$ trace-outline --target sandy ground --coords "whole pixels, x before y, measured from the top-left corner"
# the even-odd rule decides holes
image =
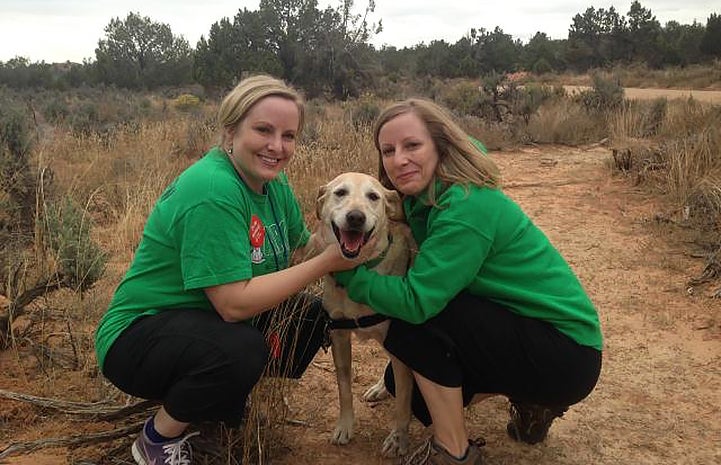
[[[709,465],[721,463],[721,318],[719,301],[708,297],[720,284],[690,289],[686,282],[702,270],[704,260],[692,257],[695,245],[686,231],[666,222],[656,221],[657,214],[669,212],[654,197],[632,187],[625,179],[612,177],[605,165],[611,154],[604,148],[578,149],[543,147],[493,155],[502,168],[509,193],[554,242],[575,269],[598,308],[605,335],[604,367],[597,390],[555,423],[546,442],[536,446],[519,445],[506,437],[507,402],[499,397],[470,407],[466,419],[472,436],[485,438],[484,456],[488,465],[613,464],[680,464]],[[356,434],[351,443],[344,447],[328,444],[338,408],[331,354],[319,353],[304,378],[288,393],[289,419],[268,464],[392,464],[397,462],[380,457],[380,447],[391,421],[391,402],[369,405],[361,401],[361,393],[376,379],[385,365],[382,350],[369,342],[354,345]],[[16,440],[100,429],[104,426],[46,417],[44,412],[20,403],[0,401],[0,450]],[[58,448],[7,458],[5,463],[18,465],[85,464],[128,464],[130,437],[115,442],[72,450]],[[0,358],[3,365],[0,388],[33,393],[38,389],[28,377],[18,375],[13,357]],[[76,398],[84,380],[69,379],[66,386],[57,381],[57,397]],[[415,420],[412,425],[412,444],[418,444],[428,435]]]

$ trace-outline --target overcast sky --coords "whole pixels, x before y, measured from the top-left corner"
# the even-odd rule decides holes
[[[157,22],[169,24],[174,34],[184,36],[194,48],[201,35],[207,35],[211,25],[224,17],[232,18],[240,8],[257,9],[260,0],[0,0],[0,61],[6,61],[16,56],[26,57],[33,61],[59,62],[70,61],[80,62],[85,58],[94,59],[98,40],[104,37],[104,27],[115,17],[125,18],[129,12],[136,12]],[[606,8],[613,5],[620,14],[625,15],[633,1],[533,0],[376,0],[376,10],[371,19],[375,21],[382,19],[384,31],[372,39],[374,45],[410,46],[438,39],[453,43],[469,32],[471,28],[491,30],[499,25],[506,33],[525,42],[537,32],[544,32],[552,38],[566,38],[573,16],[589,7]],[[695,20],[704,24],[711,13],[721,13],[720,0],[646,0],[640,3],[651,11],[662,24],[672,20],[689,25]],[[319,7],[337,6],[340,0],[319,0]],[[367,5],[367,0],[356,0],[356,8],[359,12]]]

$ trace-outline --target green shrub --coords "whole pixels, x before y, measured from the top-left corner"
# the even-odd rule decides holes
[[[101,126],[98,104],[89,100],[81,103],[74,108],[72,114],[68,120],[68,124],[73,132],[77,134],[86,135],[99,131]]]
[[[522,88],[518,89],[512,108],[512,112],[517,115],[522,117],[527,125],[531,116],[536,113],[541,106],[547,101],[551,99],[564,97],[565,93],[563,87],[555,87],[544,85],[529,85]]]
[[[592,89],[583,91],[578,94],[577,99],[584,107],[587,111],[605,113],[618,109],[622,104],[624,100],[624,90],[619,81],[620,80],[605,78],[598,74],[592,75],[593,83]]]
[[[58,205],[51,205],[48,209],[46,219],[48,242],[57,259],[59,271],[65,281],[72,287],[78,289],[87,289],[99,279],[104,271],[107,260],[106,253],[91,239],[91,230],[92,224],[90,216],[73,201],[67,197]]]
[[[490,100],[484,92],[482,92],[478,85],[472,82],[466,81],[448,85],[448,86],[442,89],[439,97],[442,104],[458,116],[477,116],[482,117],[487,116]]]
[[[535,62],[532,67],[532,72],[536,74],[540,74],[549,73],[553,71],[552,65],[544,58],[541,58]]]
[[[364,96],[352,104],[350,112],[350,117],[352,125],[357,129],[370,126],[380,114],[380,107],[377,102],[368,96]]]
[[[64,99],[58,96],[49,98],[42,111],[47,121],[54,124],[58,124],[66,120],[67,117],[71,114],[71,110]]]
[[[25,109],[11,104],[0,106],[0,198],[3,205],[4,213],[0,219],[0,229],[11,230],[26,230],[32,225],[34,216],[34,197],[36,189],[36,179],[31,167],[30,158],[30,152],[34,141],[33,136],[30,117]]]
[[[189,112],[197,109],[201,106],[201,102],[200,98],[194,95],[190,94],[182,94],[173,100],[173,106],[178,110],[182,112]]]

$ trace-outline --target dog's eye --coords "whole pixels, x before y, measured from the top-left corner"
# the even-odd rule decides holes
[[[376,201],[380,199],[380,195],[375,192],[370,192],[365,196],[372,201]]]
[[[343,197],[347,195],[348,193],[347,189],[343,188],[341,188],[334,191],[334,195],[337,197]]]

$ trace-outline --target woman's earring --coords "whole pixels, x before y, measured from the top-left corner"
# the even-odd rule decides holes
[[[227,149],[227,153],[230,155],[234,154],[233,153],[233,149],[232,145]]]

